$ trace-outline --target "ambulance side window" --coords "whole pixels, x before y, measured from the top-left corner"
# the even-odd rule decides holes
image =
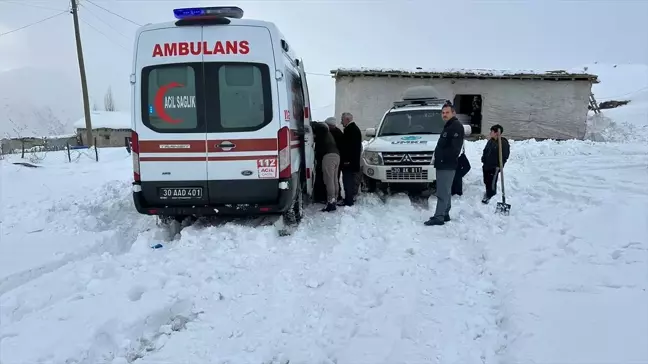
[[[199,121],[196,96],[196,73],[192,64],[175,64],[148,67],[143,70],[142,85],[142,121],[146,126],[155,131],[164,133],[193,132],[199,131]]]

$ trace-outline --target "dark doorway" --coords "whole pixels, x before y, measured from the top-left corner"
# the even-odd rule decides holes
[[[458,117],[462,122],[471,124],[471,134],[477,135],[481,134],[482,124],[482,95],[456,95],[454,99],[454,103]]]

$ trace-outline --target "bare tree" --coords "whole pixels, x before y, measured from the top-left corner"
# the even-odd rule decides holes
[[[92,109],[92,111],[98,111],[99,109],[96,103],[97,102],[93,102]]]
[[[105,111],[116,111],[116,106],[110,85],[104,97],[104,107]]]

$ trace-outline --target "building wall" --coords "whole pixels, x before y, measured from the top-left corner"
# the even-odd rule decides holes
[[[392,106],[393,101],[399,100],[404,90],[414,86],[429,85],[434,86],[442,97],[452,100],[456,94],[482,94],[482,133],[487,133],[491,125],[498,124],[502,125],[508,137],[516,139],[532,138],[581,139],[585,136],[586,122],[591,85],[589,81],[498,80],[446,79],[426,79],[391,77],[344,77],[336,80],[335,112],[337,117],[347,111],[352,113],[357,124],[363,129],[377,126],[385,112]]]
[[[93,129],[93,136],[96,141],[97,147],[124,147],[126,138],[131,138],[131,129],[106,129],[102,128],[100,129]],[[86,140],[85,128],[77,128],[77,136],[81,138],[82,145],[87,145]]]

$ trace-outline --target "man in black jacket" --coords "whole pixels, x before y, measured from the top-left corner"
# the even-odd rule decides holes
[[[509,157],[510,153],[510,148],[508,140],[501,136],[503,129],[502,125],[497,124],[490,127],[490,138],[486,144],[481,159],[483,166],[483,180],[486,190],[481,203],[487,204],[493,196],[495,196],[497,192],[497,181],[500,169],[499,166],[499,146],[498,139],[501,138],[502,150],[502,166],[505,164]]]
[[[342,151],[344,142],[344,133],[337,127],[336,122],[336,117],[330,117],[325,120],[325,122],[329,128],[329,130],[333,137],[337,146],[338,150]],[[339,182],[342,172],[342,168],[341,164],[338,173],[338,180]],[[337,198],[338,202],[342,202],[342,197],[340,192]]]
[[[455,174],[458,167],[458,160],[462,150],[464,139],[464,129],[462,124],[456,117],[455,109],[448,100],[442,109],[442,118],[446,122],[438,141],[434,153],[434,166],[436,170],[436,191],[437,201],[435,213],[429,220],[424,223],[428,226],[443,225],[450,220],[449,214],[451,207],[451,189]]]
[[[353,206],[358,190],[361,170],[360,165],[360,161],[362,149],[362,134],[359,128],[353,121],[353,114],[346,112],[342,114],[341,121],[344,128],[341,153],[342,175],[345,195],[344,201],[338,205]]]

